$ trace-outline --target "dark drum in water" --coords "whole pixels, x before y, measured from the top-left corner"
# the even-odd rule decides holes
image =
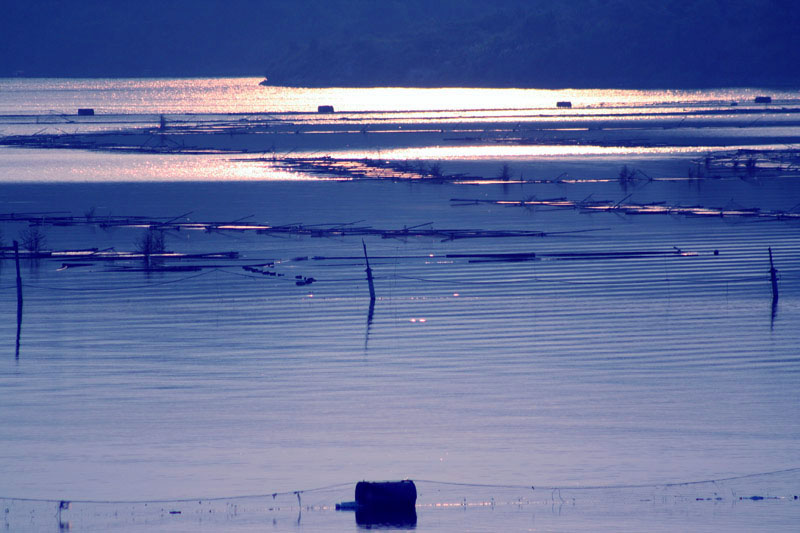
[[[397,481],[373,482],[362,481],[357,483],[355,491],[355,497],[357,505],[361,508],[378,509],[414,509],[417,495],[415,484],[410,480]]]

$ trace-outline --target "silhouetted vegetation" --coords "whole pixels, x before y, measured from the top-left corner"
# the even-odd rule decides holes
[[[33,226],[20,231],[20,240],[22,248],[34,254],[36,254],[42,251],[46,243],[46,237],[43,231],[37,226]]]
[[[619,173],[618,178],[621,183],[628,184],[634,181],[636,178],[637,171],[633,168],[629,168],[626,164],[621,169]]]
[[[421,0],[309,0],[302,2],[235,0],[220,2],[209,0],[140,0],[136,2],[15,0],[5,4],[0,29],[0,75],[115,76],[268,75],[276,85],[363,86],[691,87],[800,84],[800,11],[792,0],[673,0],[577,0],[566,2],[551,0],[441,0],[433,3]]]
[[[442,166],[440,162],[435,162],[430,165],[429,170],[429,174],[432,178],[439,179],[444,176],[444,171]]]
[[[135,244],[137,252],[143,255],[146,263],[149,263],[152,255],[164,253],[166,249],[164,232],[159,230],[150,228],[143,233],[141,237],[137,240]]]

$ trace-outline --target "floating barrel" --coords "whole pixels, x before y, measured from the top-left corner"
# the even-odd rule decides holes
[[[401,510],[414,509],[417,495],[415,484],[410,480],[397,481],[372,482],[362,481],[357,483],[355,491],[355,497],[358,507],[362,509],[387,510]]]
[[[762,103],[766,104],[772,102],[772,98],[769,96],[756,96],[754,100],[756,104],[757,103]]]
[[[331,105],[322,105],[318,106],[318,113],[334,113],[334,107]]]
[[[397,481],[371,482],[362,481],[356,484],[355,497],[356,523],[362,527],[394,528],[415,527],[417,520],[415,506],[417,494],[415,484],[410,480]]]
[[[355,511],[356,524],[363,528],[391,529],[408,528],[414,528],[417,522],[417,518],[415,506],[417,494],[415,484],[410,480],[397,481],[371,482],[364,481],[357,483],[355,491],[355,501],[336,503],[336,511]]]
[[[78,111],[78,115],[81,116],[92,116],[95,114],[93,108],[79,108]]]
[[[557,107],[560,108],[571,108],[572,106],[571,101],[558,101],[557,103]]]

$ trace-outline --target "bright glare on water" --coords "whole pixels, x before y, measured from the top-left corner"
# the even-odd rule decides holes
[[[551,109],[560,101],[570,101],[574,107],[706,106],[751,101],[759,91],[754,89],[685,90],[592,90],[488,89],[456,88],[434,89],[406,88],[294,88],[259,85],[259,78],[193,78],[189,79],[93,79],[81,80],[45,79],[0,79],[0,114],[27,114],[72,113],[79,107],[93,107],[97,112],[126,114],[147,113],[246,113],[313,112],[320,105],[333,105],[335,109],[345,111],[410,111],[502,109]],[[777,100],[798,101],[797,91],[771,91]]]

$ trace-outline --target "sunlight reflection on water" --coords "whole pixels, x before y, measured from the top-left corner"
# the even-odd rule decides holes
[[[342,181],[344,178],[331,178],[292,171],[272,166],[264,162],[254,162],[246,158],[221,155],[190,155],[118,153],[106,153],[101,158],[89,152],[74,150],[43,150],[35,152],[27,149],[4,149],[4,156],[0,162],[4,180],[10,182],[112,182],[253,181],[277,180],[282,181],[319,181],[331,180]]]
[[[438,159],[450,160],[527,158],[534,157],[569,157],[592,156],[630,155],[673,155],[702,153],[720,149],[717,147],[694,146],[690,147],[638,147],[575,145],[526,145],[498,146],[434,146],[384,150],[379,151],[380,157],[391,160]],[[336,158],[357,158],[374,157],[378,150],[370,151],[353,151],[337,152]],[[737,150],[757,147],[733,146],[725,149]]]
[[[575,108],[634,106],[724,105],[733,101],[751,102],[757,91],[753,89],[673,90],[568,89],[556,90],[531,89],[419,88],[297,88],[259,85],[260,78],[125,79],[41,79],[7,78],[0,80],[0,114],[53,113],[74,113],[78,107],[92,107],[102,113],[183,113],[189,110],[196,113],[249,113],[291,111],[315,111],[318,105],[333,105],[336,110],[358,111],[490,109],[508,109],[555,108],[557,101],[569,100]],[[799,94],[795,91],[771,91],[774,101],[797,101]]]

